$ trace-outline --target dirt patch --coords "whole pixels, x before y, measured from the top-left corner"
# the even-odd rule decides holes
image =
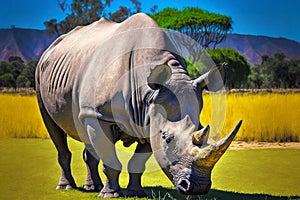
[[[239,141],[233,141],[229,148],[229,149],[236,150],[256,149],[276,148],[280,148],[280,149],[284,148],[289,149],[300,149],[300,143],[295,142],[281,143],[277,143],[259,142],[248,142],[250,143]]]

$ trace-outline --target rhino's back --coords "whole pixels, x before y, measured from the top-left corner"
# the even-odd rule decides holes
[[[84,64],[99,46],[112,36],[131,29],[157,26],[155,22],[149,17],[143,14],[138,14],[119,24],[107,20],[103,18],[100,20],[90,25],[76,28],[67,34],[61,36],[44,52],[38,64],[36,74],[36,85],[37,93],[40,94],[44,105],[47,111],[54,121],[66,132],[74,138],[79,140],[76,129],[74,125],[72,105],[74,102],[74,95],[84,95],[82,94],[77,94],[78,90],[78,79],[82,79],[85,77],[82,77],[86,70]],[[119,66],[123,68],[127,66]],[[121,68],[119,71],[123,71]]]

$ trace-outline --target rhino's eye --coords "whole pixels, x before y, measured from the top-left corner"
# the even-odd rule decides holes
[[[164,131],[160,130],[160,132],[162,135],[162,139],[166,139],[166,135],[168,134]]]

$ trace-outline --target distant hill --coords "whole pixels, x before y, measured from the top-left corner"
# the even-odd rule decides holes
[[[10,56],[18,56],[22,58],[26,62],[33,59],[38,60],[44,51],[56,38],[55,36],[50,36],[47,32],[42,30],[28,29],[12,28],[14,29],[0,29],[0,61],[7,61]]]
[[[250,64],[261,63],[261,55],[267,55],[272,56],[276,53],[280,52],[285,54],[288,59],[296,58],[300,58],[300,43],[295,41],[284,38],[275,38],[264,36],[243,35],[237,34],[229,34],[224,42],[217,46],[220,47],[227,47],[236,49],[240,53],[247,57]]]
[[[14,29],[0,29],[0,61],[7,61],[10,56],[19,56],[26,62],[32,59],[38,60],[42,54],[45,49],[54,41],[56,37],[48,35],[46,31],[42,30],[12,28]],[[237,50],[248,58],[249,63],[253,64],[261,62],[261,55],[267,55],[272,56],[274,53],[281,52],[285,54],[287,58],[300,58],[300,43],[295,41],[282,38],[275,38],[263,36],[244,35],[234,34],[229,34],[226,40],[217,47],[226,47],[233,48]]]

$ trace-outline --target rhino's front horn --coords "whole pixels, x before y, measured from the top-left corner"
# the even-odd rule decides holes
[[[196,146],[198,147],[193,148],[193,154],[197,156],[196,163],[197,165],[202,166],[212,167],[221,157],[225,152],[233,140],[239,129],[242,123],[242,120],[240,120],[232,131],[224,138],[220,140],[209,145],[207,145],[202,147]],[[194,136],[193,139],[194,141]]]
[[[225,152],[233,140],[239,129],[242,123],[242,120],[240,120],[232,131],[224,138],[220,140],[214,144],[213,145],[213,146],[217,147],[217,151],[221,153],[221,155]]]
[[[207,126],[198,131],[194,132],[193,135],[192,141],[194,145],[199,145],[206,144],[208,139],[210,128],[208,124]]]

